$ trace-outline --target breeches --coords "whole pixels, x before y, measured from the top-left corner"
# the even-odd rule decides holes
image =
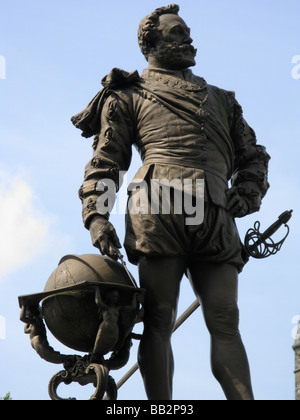
[[[137,264],[141,256],[152,257],[183,257],[187,259],[188,263],[197,262],[225,263],[235,265],[240,273],[248,259],[243,252],[243,247],[234,220],[225,209],[215,206],[213,203],[206,201],[205,204],[203,224],[197,225],[186,225],[186,214],[127,214],[126,219],[126,227],[125,246],[129,261],[134,264]]]

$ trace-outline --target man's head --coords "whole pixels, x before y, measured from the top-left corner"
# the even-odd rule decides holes
[[[167,69],[183,69],[195,65],[195,58],[197,50],[192,45],[192,40],[190,37],[190,30],[184,21],[178,16],[179,6],[173,4],[168,6],[157,9],[141,21],[138,32],[138,40],[142,52],[149,63],[153,62],[160,67]]]

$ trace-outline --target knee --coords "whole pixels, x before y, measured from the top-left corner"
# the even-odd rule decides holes
[[[212,336],[233,337],[240,337],[239,328],[239,310],[236,305],[228,308],[220,308],[216,310],[208,310],[205,316],[206,324],[209,331]]]
[[[166,303],[161,303],[157,305],[150,308],[145,308],[145,319],[144,321],[146,329],[164,336],[168,336],[172,335],[174,328],[176,320],[176,310],[170,304]]]

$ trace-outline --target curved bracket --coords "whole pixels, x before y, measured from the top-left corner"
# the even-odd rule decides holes
[[[60,397],[57,392],[59,386],[63,383],[66,385],[76,382],[83,386],[91,383],[95,386],[96,390],[89,400],[102,400],[106,392],[108,400],[117,400],[117,387],[113,378],[109,375],[109,371],[106,366],[98,364],[91,364],[84,370],[84,361],[79,360],[76,367],[74,367],[72,372],[65,370],[59,372],[53,376],[48,385],[48,390],[51,400],[76,400],[76,398],[69,398],[65,399]]]

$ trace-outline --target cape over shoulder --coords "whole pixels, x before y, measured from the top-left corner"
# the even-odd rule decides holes
[[[134,71],[130,73],[118,68],[114,68],[108,75],[104,77],[101,81],[103,88],[90,102],[85,109],[71,118],[71,120],[74,126],[82,131],[82,137],[88,138],[98,133],[100,128],[100,119],[101,111],[106,99],[112,91],[128,87],[141,81],[138,71]]]

